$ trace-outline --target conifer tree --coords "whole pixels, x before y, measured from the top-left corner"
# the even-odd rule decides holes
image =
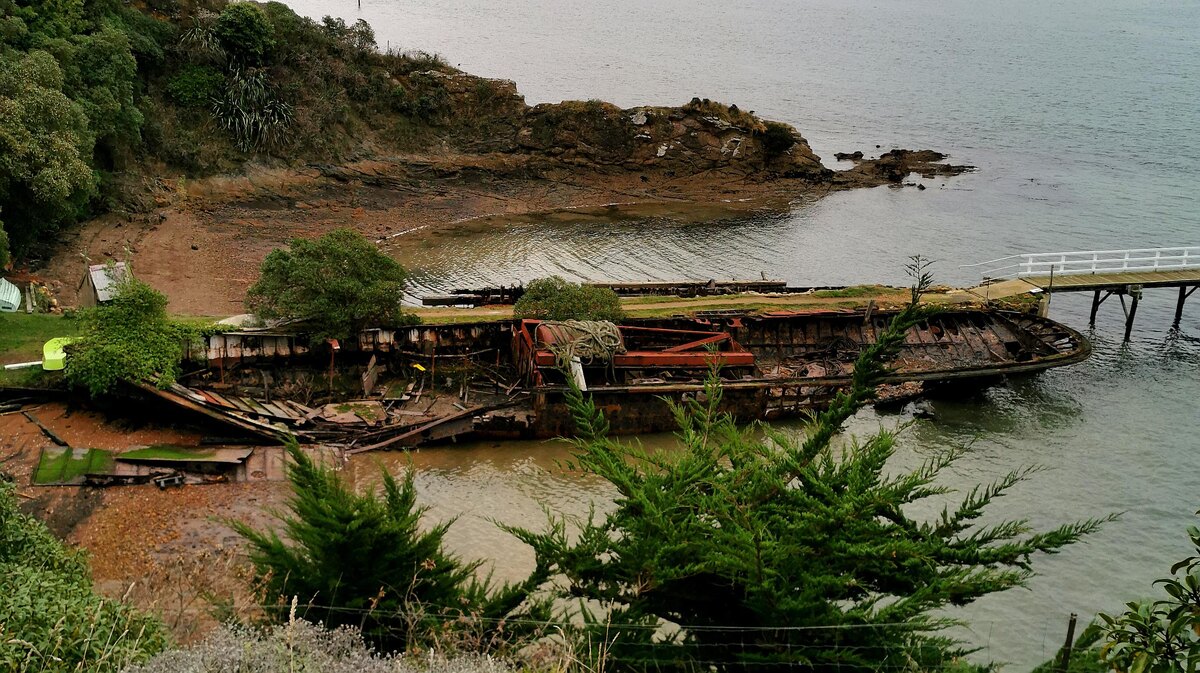
[[[607,664],[620,670],[685,670],[920,671],[961,664],[962,646],[941,633],[951,622],[938,611],[1022,584],[1031,574],[1031,556],[1057,551],[1095,530],[1103,521],[1090,520],[1036,533],[1024,519],[983,525],[978,522],[989,503],[1034,472],[1020,468],[992,484],[979,486],[931,521],[913,517],[911,504],[949,492],[936,479],[962,452],[937,455],[909,473],[889,474],[885,467],[895,450],[895,433],[885,430],[841,450],[832,443],[845,421],[873,397],[875,386],[908,330],[927,314],[917,301],[930,279],[917,259],[913,301],[857,360],[851,385],[837,395],[800,438],[760,425],[741,429],[721,409],[720,379],[711,375],[702,394],[675,407],[680,449],[656,453],[610,438],[602,412],[577,389],[570,400],[577,428],[573,465],[610,481],[620,495],[609,515],[574,522],[552,517],[547,531],[513,530],[535,549],[539,564],[560,576],[561,596],[582,599],[584,651],[607,651]]]
[[[416,506],[416,493],[411,472],[400,482],[384,471],[382,497],[352,492],[333,471],[316,463],[293,443],[288,446],[290,461],[288,476],[293,492],[288,504],[290,515],[280,514],[284,537],[273,531],[259,532],[240,522],[230,523],[250,544],[250,555],[266,598],[278,604],[274,617],[286,621],[293,597],[300,604],[299,616],[331,627],[349,625],[361,628],[368,642],[386,651],[397,651],[444,635],[448,628],[470,628],[473,645],[487,649],[497,648],[521,637],[521,628],[504,622],[521,610],[517,625],[548,618],[548,604],[529,595],[546,577],[539,568],[524,582],[493,587],[489,578],[479,579],[475,574],[482,562],[465,562],[443,549],[443,538],[452,521],[421,531],[421,519],[427,508]]]

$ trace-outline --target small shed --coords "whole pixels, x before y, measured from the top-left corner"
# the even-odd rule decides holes
[[[92,265],[88,267],[88,272],[84,279],[79,299],[80,306],[93,306],[111,301],[115,295],[117,286],[132,277],[132,272],[126,262],[118,262],[111,264]]]
[[[21,292],[14,284],[0,277],[0,312],[15,312],[20,308],[22,299]]]

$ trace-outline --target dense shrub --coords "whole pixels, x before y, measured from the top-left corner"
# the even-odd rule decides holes
[[[399,263],[382,253],[372,242],[350,229],[338,229],[315,240],[294,239],[288,249],[276,249],[267,256],[261,267],[261,277],[248,291],[247,304],[254,313],[264,320],[305,320],[309,334],[315,340],[353,336],[362,329],[370,327],[393,327],[411,323],[415,319],[401,311],[406,272]]]
[[[250,544],[250,555],[263,585],[266,600],[278,606],[272,616],[285,622],[291,613],[290,599],[299,596],[301,615],[329,626],[355,625],[361,628],[368,641],[391,652],[434,640],[438,634],[470,623],[476,625],[474,644],[487,650],[498,647],[523,630],[517,622],[506,627],[504,620],[527,601],[544,576],[535,572],[525,583],[494,588],[474,576],[481,562],[463,562],[442,548],[449,522],[426,528],[420,524],[426,508],[416,506],[416,494],[411,471],[400,483],[384,472],[382,497],[356,494],[340,482],[336,472],[316,464],[293,443],[289,447],[290,515],[283,518],[286,541],[273,532],[259,532],[240,522],[231,524]],[[547,605],[534,600],[527,605],[525,615],[543,619],[549,615]]]
[[[619,321],[625,317],[619,299],[615,292],[610,289],[572,283],[558,276],[531,281],[514,307],[514,317],[547,320],[596,320]]]
[[[196,336],[196,329],[173,322],[166,314],[167,297],[137,279],[127,279],[118,284],[115,297],[108,303],[79,311],[81,334],[79,340],[67,347],[66,379],[74,385],[86,389],[95,396],[110,392],[123,382],[155,382],[164,387],[174,382],[178,375],[184,345]]]
[[[775,122],[767,122],[765,130],[762,135],[762,142],[765,157],[768,161],[784,154],[795,144],[795,140],[792,129],[787,125]]]
[[[167,90],[172,99],[181,106],[191,108],[206,108],[212,105],[224,85],[225,77],[219,72],[213,68],[205,66],[189,65],[168,81]]]
[[[246,71],[236,70],[230,73],[222,93],[212,101],[212,113],[217,122],[231,134],[238,148],[244,152],[264,150],[279,145],[294,116],[294,107],[281,99],[267,78],[267,73],[260,69]]]
[[[274,31],[264,12],[257,4],[250,2],[233,2],[222,10],[214,27],[214,33],[227,56],[236,64],[243,66],[257,66],[265,63],[274,45]]]
[[[99,596],[92,590],[90,573],[82,555],[63,546],[43,524],[18,510],[13,485],[0,480],[0,669],[17,673],[116,672],[131,663],[142,661],[163,648],[166,639],[159,622],[120,603]]]

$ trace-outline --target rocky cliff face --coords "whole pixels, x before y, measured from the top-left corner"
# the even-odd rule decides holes
[[[681,176],[704,171],[731,171],[749,176],[827,179],[833,172],[823,166],[800,133],[788,125],[765,121],[736,107],[696,98],[681,107],[640,107],[625,109],[600,101],[576,101],[528,106],[511,81],[482,79],[463,73],[424,73],[427,82],[436,82],[448,99],[448,139],[461,147],[476,151],[523,155],[531,168],[575,167],[608,170],[654,171],[673,172]]]

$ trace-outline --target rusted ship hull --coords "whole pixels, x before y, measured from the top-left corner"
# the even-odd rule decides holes
[[[725,410],[743,421],[785,418],[820,408],[849,381],[857,354],[885,328],[892,315],[843,312],[760,314],[635,320],[620,326],[613,357],[581,359],[572,375],[563,370],[559,347],[572,336],[560,326],[521,321],[407,327],[395,330],[369,330],[332,353],[327,345],[309,346],[303,338],[286,333],[234,332],[210,336],[204,352],[193,355],[209,364],[204,372],[159,395],[179,396],[181,406],[262,436],[296,436],[302,441],[339,444],[353,451],[401,448],[473,435],[496,437],[553,437],[572,433],[566,402],[567,375],[578,377],[618,434],[672,430],[673,418],[666,400],[681,400],[700,391],[713,363],[719,364]],[[885,382],[919,391],[921,384],[977,383],[1079,362],[1090,354],[1091,346],[1081,334],[1049,319],[1012,312],[956,309],[942,312],[910,330]],[[372,411],[358,418],[344,410],[347,402]]]
[[[723,370],[723,410],[743,421],[789,418],[823,407],[836,391],[849,384],[854,362],[863,346],[872,343],[892,317],[886,313],[866,318],[862,313],[778,313],[760,316],[646,321],[642,325],[728,333],[737,346],[754,357],[753,372]],[[1079,362],[1090,356],[1091,344],[1078,332],[1053,321],[1016,312],[977,311],[945,311],[910,330],[883,384],[936,384],[984,385],[1010,375],[1028,374]],[[673,418],[666,400],[680,401],[703,390],[702,370],[698,367],[662,371],[654,377],[652,368],[618,373],[609,368],[588,373],[599,380],[587,390],[618,434],[673,430]],[[533,390],[534,434],[544,437],[569,434],[570,415],[565,403],[566,381],[542,381]],[[697,363],[723,362],[728,358],[719,351]],[[555,377],[543,368],[543,378]]]

